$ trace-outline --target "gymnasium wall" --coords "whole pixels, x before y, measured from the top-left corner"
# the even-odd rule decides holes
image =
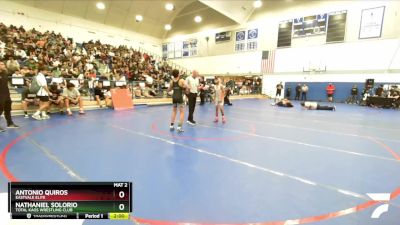
[[[351,87],[355,84],[357,84],[360,93],[364,87],[366,79],[375,79],[375,86],[381,84],[400,84],[400,73],[379,73],[368,72],[361,74],[304,74],[282,75],[275,75],[271,76],[265,75],[263,77],[263,94],[271,96],[275,96],[276,90],[276,85],[280,82],[282,82],[285,88],[290,87],[292,88],[291,98],[293,99],[295,95],[295,88],[298,83],[304,84],[305,82],[309,87],[308,100],[322,101],[326,101],[326,86],[331,82],[336,86],[335,101],[342,102],[346,100],[349,96]],[[283,96],[285,96],[285,92],[284,90]]]
[[[120,29],[110,26],[85,20],[70,16],[55,13],[19,4],[9,1],[1,1],[0,16],[0,22],[8,25],[12,24],[18,26],[22,25],[28,29],[34,28],[40,31],[55,31],[56,33],[60,33],[64,36],[73,38],[77,42],[82,42],[92,40],[99,40],[103,43],[115,45],[124,45],[131,46],[136,49],[142,48],[155,53],[161,55],[161,40],[153,37],[125,30]],[[17,13],[22,13],[25,15],[20,15]],[[80,4],[78,0],[76,4]]]
[[[198,48],[199,56],[190,58],[174,59],[176,63],[184,66],[189,69],[197,69],[201,72],[204,67],[207,73],[224,74],[228,73],[232,74],[246,72],[260,73],[261,63],[261,50],[267,50],[276,49],[278,34],[278,25],[280,21],[320,13],[327,13],[340,10],[347,10],[347,18],[345,42],[336,44],[325,44],[325,35],[292,39],[292,47],[278,49],[276,53],[276,64],[275,69],[276,73],[299,72],[305,67],[311,66],[322,67],[326,65],[328,70],[334,71],[343,70],[369,70],[393,68],[400,68],[399,60],[400,56],[395,50],[399,48],[400,28],[397,21],[400,21],[400,1],[301,1],[301,4],[289,4],[285,7],[275,7],[263,14],[259,13],[252,17],[247,24],[203,31],[198,33],[167,38],[163,43],[186,40],[195,37],[198,41]],[[381,38],[358,40],[361,15],[361,10],[385,5],[384,21]],[[234,53],[234,30],[258,28],[259,32],[258,50],[245,53]],[[233,36],[231,41],[218,44],[215,43],[215,32],[232,31]],[[245,55],[238,66],[235,59]],[[227,60],[220,59],[216,56],[226,57]],[[210,41],[205,41],[208,36]]]

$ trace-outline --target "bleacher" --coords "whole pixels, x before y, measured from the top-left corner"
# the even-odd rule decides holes
[[[142,104],[152,105],[165,104],[170,104],[171,100],[167,94],[166,91],[170,78],[170,72],[174,69],[180,70],[183,78],[191,74],[189,70],[149,52],[143,49],[138,50],[124,46],[112,46],[107,44],[103,44],[99,41],[90,41],[86,43],[74,43],[72,39],[69,39],[49,31],[42,33],[33,29],[28,31],[21,27],[12,26],[8,27],[0,23],[0,58],[6,62],[12,56],[18,62],[21,73],[24,66],[32,71],[40,64],[45,65],[52,74],[50,77],[62,78],[67,81],[73,79],[85,80],[80,86],[82,97],[84,101],[84,106],[86,110],[96,109],[100,108],[94,99],[93,92],[93,86],[88,85],[88,83],[103,80],[107,80],[115,86],[117,82],[121,82],[125,83],[124,88],[128,88],[132,96],[132,100],[135,105]],[[13,102],[12,107],[14,115],[22,114],[21,89],[10,86],[11,98]],[[247,97],[255,97],[253,92],[247,91]],[[21,56],[19,50],[25,51],[26,57]],[[30,106],[30,111],[34,111],[37,106]],[[255,90],[255,88],[249,87],[245,90]],[[232,100],[239,97],[232,96]],[[63,88],[64,84],[58,88]]]

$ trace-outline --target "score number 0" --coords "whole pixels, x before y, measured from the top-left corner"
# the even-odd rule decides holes
[[[120,191],[118,194],[118,196],[120,199],[124,199],[125,195],[125,192],[124,191]],[[120,205],[119,203],[119,209],[120,211],[124,211],[125,207],[125,204],[121,203]]]

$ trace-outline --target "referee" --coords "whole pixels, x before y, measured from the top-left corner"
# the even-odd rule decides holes
[[[12,104],[9,90],[8,85],[8,75],[9,75],[4,62],[0,60],[0,115],[4,113],[2,112],[4,111],[5,118],[7,122],[7,128],[18,128],[18,126],[13,123],[11,116],[11,104]],[[6,130],[0,127],[0,132],[4,132]]]
[[[189,112],[188,119],[187,123],[191,125],[196,125],[196,121],[194,121],[193,116],[194,110],[195,110],[197,95],[199,88],[199,83],[198,72],[194,70],[192,73],[192,76],[188,76],[186,79],[186,82],[189,90],[188,91],[188,96]]]

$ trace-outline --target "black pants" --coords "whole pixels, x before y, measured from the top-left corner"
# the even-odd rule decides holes
[[[197,96],[197,93],[189,93],[188,98],[189,110],[188,121],[192,122],[194,121],[193,118],[193,114],[195,109]]]
[[[7,122],[7,126],[8,125],[14,124],[13,123],[11,116],[11,106],[12,102],[11,99],[3,99],[5,100],[0,100],[0,116],[4,110],[4,115]]]
[[[200,93],[200,100],[201,100],[200,104],[203,105],[205,101],[205,93],[206,92],[202,91]]]
[[[225,104],[230,105],[231,105],[231,103],[229,99],[229,97],[227,94],[224,98],[224,105],[227,105]]]
[[[327,106],[320,106],[318,103],[317,110],[333,110],[334,108],[335,107]]]
[[[307,93],[306,92],[302,92],[301,95],[301,100],[304,101],[302,100],[306,101],[307,99]]]
[[[295,99],[296,100],[300,100],[300,92],[296,92]]]

